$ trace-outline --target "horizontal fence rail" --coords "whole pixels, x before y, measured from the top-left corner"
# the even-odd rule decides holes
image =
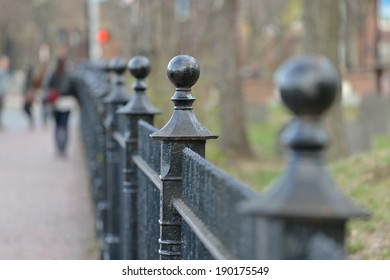
[[[368,216],[366,212],[356,206],[338,190],[325,169],[323,158],[323,151],[327,144],[326,135],[320,124],[321,116],[333,102],[340,81],[337,72],[326,58],[318,56],[305,56],[290,59],[279,68],[276,74],[276,82],[286,107],[294,114],[294,118],[284,130],[280,141],[288,149],[286,166],[280,177],[268,192],[260,195],[204,159],[206,140],[218,138],[198,121],[192,110],[195,99],[192,95],[191,88],[198,80],[200,73],[199,65],[195,59],[186,55],[178,55],[168,63],[167,74],[176,89],[171,99],[174,104],[173,114],[167,124],[160,129],[153,126],[154,116],[161,112],[148,101],[146,93],[147,87],[145,80],[150,71],[150,63],[146,57],[136,56],[127,63],[120,57],[106,62],[88,62],[78,67],[78,93],[81,110],[81,128],[90,175],[91,191],[95,207],[96,226],[102,259],[340,259],[347,258],[344,251],[346,223],[350,218]],[[134,78],[132,95],[126,91],[123,77],[127,68]]]

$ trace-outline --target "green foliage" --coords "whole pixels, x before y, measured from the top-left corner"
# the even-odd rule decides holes
[[[336,181],[347,196],[370,212],[372,216],[367,220],[354,220],[349,223],[349,228],[347,242],[348,253],[354,258],[359,259],[390,259],[389,251],[390,241],[389,233],[390,225],[390,190],[389,186],[390,182],[390,135],[378,137],[374,139],[374,143],[380,142],[380,145],[374,145],[373,151],[368,153],[357,155],[331,165],[330,169]]]
[[[345,106],[343,112],[345,122],[346,121],[351,121],[356,119],[357,118],[358,108],[355,106]]]
[[[283,163],[282,158],[276,154],[276,149],[277,135],[284,123],[286,123],[289,117],[285,110],[278,106],[267,108],[267,121],[262,121],[252,118],[248,120],[248,135],[255,154],[255,160],[239,161],[233,159],[227,154],[222,154],[218,147],[218,141],[211,141],[207,143],[207,159],[238,179],[247,184],[257,191],[261,191],[265,189],[279,173]],[[217,122],[212,123],[210,121],[208,128],[217,133]]]
[[[280,22],[284,25],[286,25],[290,24],[295,20],[299,20],[301,16],[302,6],[302,0],[291,0],[287,2],[287,4],[284,9],[282,9],[278,17]]]
[[[387,135],[380,135],[376,137],[375,137],[372,142],[372,149],[375,151],[377,151],[388,148],[389,146],[389,136]],[[385,159],[386,161],[390,160],[390,159]]]

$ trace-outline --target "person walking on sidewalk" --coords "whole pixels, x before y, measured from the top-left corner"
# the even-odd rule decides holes
[[[6,56],[1,56],[0,59],[0,129],[2,128],[2,124],[1,119],[2,111],[3,109],[5,96],[8,88],[10,78],[9,77],[9,58]]]
[[[66,59],[63,57],[59,57],[57,61],[55,68],[49,75],[44,86],[45,96],[44,98],[46,102],[52,106],[52,110],[55,122],[55,139],[57,151],[61,156],[65,156],[68,140],[68,121],[71,110],[75,104],[75,96],[76,94],[73,79],[66,67]]]
[[[34,86],[33,88],[34,80],[34,70],[31,64],[26,67],[25,74],[25,80],[23,92],[24,96],[23,103],[23,109],[27,116],[29,121],[30,128],[34,128],[34,123],[32,111],[32,107],[34,100]]]

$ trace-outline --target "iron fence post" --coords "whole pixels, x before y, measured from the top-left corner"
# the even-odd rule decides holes
[[[244,208],[246,213],[255,217],[255,229],[257,236],[253,244],[256,249],[252,258],[259,259],[337,259],[344,258],[345,225],[348,219],[355,217],[364,217],[369,214],[362,210],[345,197],[334,183],[325,168],[323,156],[323,150],[327,146],[328,140],[320,121],[323,114],[331,105],[335,99],[340,81],[337,71],[327,58],[320,56],[303,56],[288,60],[278,69],[275,79],[285,106],[294,114],[294,119],[281,135],[281,140],[289,149],[286,167],[279,179],[267,193],[258,200],[252,202]]]
[[[176,86],[176,91],[171,99],[175,105],[173,114],[167,124],[161,129],[155,133],[151,134],[151,138],[161,141],[161,164],[160,177],[162,181],[162,186],[160,194],[160,217],[159,221],[160,227],[159,249],[160,259],[181,259],[181,219],[173,205],[173,200],[181,195],[182,187],[182,157],[184,148],[189,147],[200,155],[204,157],[205,153],[205,144],[207,139],[217,138],[217,136],[208,131],[196,118],[192,110],[192,105],[195,100],[191,92],[191,88],[198,80],[200,73],[200,69],[197,62],[193,57],[186,55],[180,55],[173,58],[169,63],[167,67],[167,73],[169,80]]]
[[[107,233],[107,208],[108,208],[106,188],[107,184],[106,179],[106,148],[105,139],[106,141],[104,122],[106,115],[103,100],[109,93],[111,89],[110,72],[109,61],[101,61],[99,68],[102,74],[98,77],[100,81],[100,85],[96,91],[94,97],[95,113],[96,121],[95,126],[96,132],[95,136],[96,146],[96,151],[94,159],[97,166],[96,174],[95,175],[97,183],[95,197],[94,197],[96,205],[96,225],[100,247],[101,259],[103,255],[105,240]]]
[[[113,87],[109,94],[103,99],[105,106],[105,111],[106,115],[104,123],[106,134],[106,170],[105,174],[106,180],[107,210],[107,216],[106,220],[107,224],[107,233],[105,237],[105,243],[103,257],[105,259],[120,259],[120,184],[118,181],[119,155],[120,148],[118,143],[114,138],[114,133],[118,131],[119,123],[119,117],[115,111],[128,102],[129,99],[127,94],[123,87],[124,81],[122,76],[126,70],[126,61],[121,58],[111,59],[109,67],[115,72],[115,82]]]
[[[138,154],[138,121],[143,120],[153,125],[154,116],[162,113],[150,103],[145,93],[147,86],[144,80],[148,75],[150,71],[150,63],[148,58],[141,56],[136,56],[131,59],[128,64],[128,70],[136,79],[132,87],[134,93],[128,103],[117,111],[117,113],[126,115],[128,119],[129,131],[125,140],[126,142],[125,155],[124,180],[122,188],[122,220],[121,218],[122,230],[121,236],[122,242],[122,259],[138,259],[137,256],[137,168],[132,159],[134,155]]]

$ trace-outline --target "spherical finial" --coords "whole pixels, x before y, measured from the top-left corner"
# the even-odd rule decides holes
[[[170,81],[178,88],[190,88],[196,83],[199,78],[200,74],[200,68],[195,58],[187,55],[178,55],[170,60],[167,67],[167,75]]]
[[[129,61],[128,65],[128,69],[129,71],[135,78],[140,79],[145,79],[150,72],[151,66],[150,67],[150,62],[148,58],[143,56],[135,56]]]
[[[329,60],[325,56],[306,55],[292,58],[283,63],[278,69],[275,76],[276,83],[280,91],[281,97],[286,106],[296,115],[308,115],[317,116],[321,115],[324,111],[330,107],[336,96],[340,82],[338,72]]]
[[[116,58],[111,59],[109,63],[109,68],[110,66],[111,71],[113,71],[117,74],[120,75],[124,73],[126,69],[127,63],[127,62],[124,58],[120,57],[116,57]]]

